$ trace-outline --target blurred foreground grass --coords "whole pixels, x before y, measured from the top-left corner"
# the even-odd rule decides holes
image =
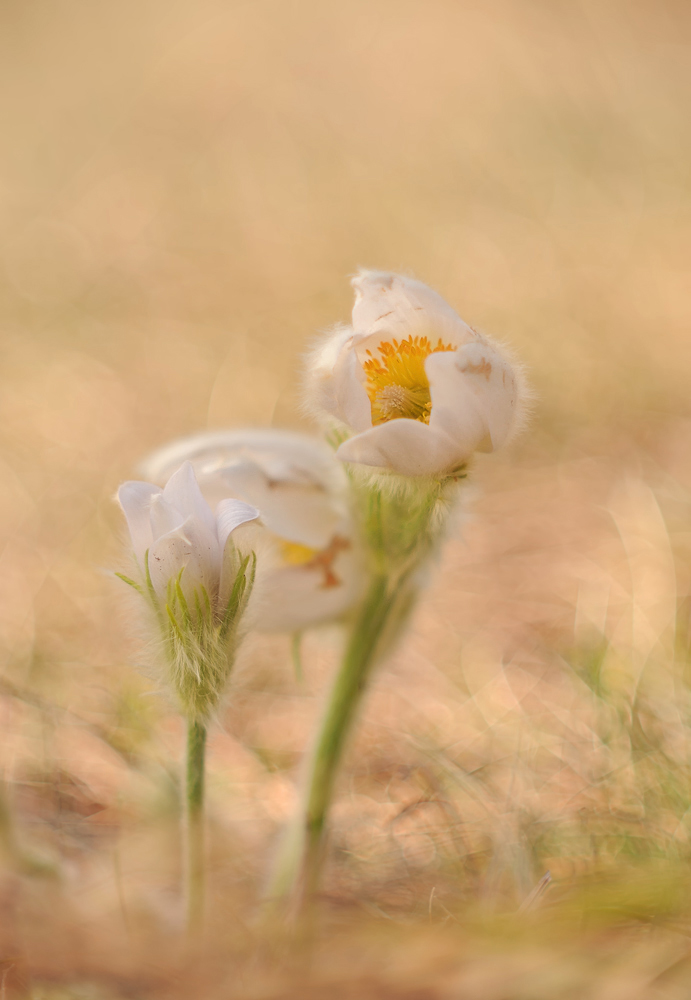
[[[310,2],[7,3],[0,10],[0,97],[5,151],[0,172],[0,623],[4,866],[0,882],[0,992],[6,997],[381,997],[528,1000],[689,997],[691,990],[691,416],[689,405],[689,5],[679,2]],[[300,425],[298,358],[313,331],[349,315],[348,276],[359,264],[411,271],[440,290],[468,321],[510,341],[529,365],[540,399],[531,433],[513,450],[477,464],[474,515],[451,544],[405,645],[378,677],[340,788],[322,919],[312,955],[299,957],[280,939],[270,951],[257,929],[256,897],[277,830],[294,806],[297,768],[339,649],[335,631],[310,635],[305,644],[306,684],[294,682],[287,638],[251,640],[210,746],[212,928],[205,955],[187,955],[181,945],[176,766],[183,736],[166,700],[140,675],[119,586],[103,571],[117,565],[119,518],[111,494],[147,448],[204,426]],[[540,896],[531,895],[548,870],[553,880]]]

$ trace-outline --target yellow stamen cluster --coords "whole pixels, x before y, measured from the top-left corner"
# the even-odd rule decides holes
[[[432,405],[429,384],[424,365],[426,359],[431,353],[456,350],[452,344],[446,344],[439,338],[435,346],[427,336],[410,336],[401,341],[381,342],[377,347],[379,358],[367,350],[368,360],[362,365],[367,377],[366,389],[370,399],[373,425],[377,425],[393,419],[405,417],[429,423]]]

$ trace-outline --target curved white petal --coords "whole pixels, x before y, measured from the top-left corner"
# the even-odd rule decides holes
[[[287,485],[276,489],[270,496],[263,498],[262,518],[268,529],[281,538],[317,549],[321,549],[327,545],[343,519],[343,510],[340,505],[330,504],[327,496]]]
[[[142,566],[145,552],[149,549],[153,541],[153,537],[150,518],[150,508],[153,499],[161,494],[161,488],[150,483],[135,481],[127,481],[119,487],[117,497],[126,518],[134,552],[138,561]]]
[[[333,408],[330,412],[340,420],[357,432],[364,431],[372,426],[371,411],[371,403],[365,388],[366,377],[355,349],[357,341],[363,339],[354,337],[352,341],[344,347],[333,369]]]
[[[454,444],[455,465],[465,461],[489,436],[489,430],[469,380],[459,369],[459,352],[437,352],[426,359],[425,369],[429,379],[432,404],[430,419],[430,428],[445,433]]]
[[[501,447],[510,436],[517,420],[518,398],[518,384],[516,375],[510,363],[493,346],[476,343],[468,345],[459,352],[459,368],[467,380],[476,399],[478,408],[483,415],[489,431],[493,449]]]
[[[457,352],[432,354],[426,361],[426,370],[430,383],[432,406],[430,426],[444,431],[456,441],[467,458],[474,449],[491,451],[501,446],[509,436],[516,416],[517,392],[516,380],[512,368],[490,344],[477,342],[466,346]]]
[[[352,281],[356,296],[352,316],[354,329],[369,336],[385,335],[403,338],[424,328],[434,335],[453,337],[454,343],[464,343],[476,336],[472,330],[440,295],[420,281],[404,276],[385,272],[361,270]]]
[[[149,551],[149,569],[153,585],[160,597],[165,597],[169,580],[176,578],[182,568],[181,586],[187,599],[192,601],[195,588],[204,587],[213,600],[218,590],[221,566],[221,550],[215,531],[210,531],[207,525],[193,514],[174,530],[156,540]]]
[[[208,504],[200,491],[192,465],[189,461],[185,461],[170,477],[163,490],[163,498],[170,504],[179,511],[183,518],[194,516],[207,525],[210,531],[215,532],[215,518]]]
[[[259,509],[264,525],[273,533],[287,540],[298,542],[318,549],[328,544],[336,527],[344,516],[345,505],[318,484],[271,480],[255,465],[244,463],[224,470],[209,480],[209,489],[216,493],[224,490],[224,495],[241,498]],[[207,496],[206,482],[202,477],[200,485]]]
[[[258,518],[261,514],[257,508],[240,500],[232,499],[224,499],[218,505],[216,513],[218,542],[222,551],[225,547],[227,540],[233,531],[241,525]]]
[[[164,494],[160,493],[152,497],[150,508],[150,518],[152,537],[155,540],[168,533],[174,530],[184,522],[185,518],[174,506],[164,499]]]
[[[271,532],[283,538],[320,549],[328,543],[347,512],[346,498],[347,481],[342,465],[328,446],[309,436],[286,430],[253,430],[207,432],[182,439],[154,452],[143,464],[147,474],[162,483],[185,460],[192,462],[201,492],[214,511],[223,499],[236,498],[259,508],[263,522]]]
[[[310,403],[318,409],[336,416],[338,411],[337,384],[334,375],[334,371],[341,355],[353,335],[353,329],[347,326],[338,326],[319,338],[312,349],[307,360],[307,387]]]
[[[274,547],[263,524],[259,519],[246,521],[235,528],[232,534],[232,545],[226,539],[226,545],[222,551],[219,595],[220,607],[225,608],[233,588],[241,560],[254,552],[260,572],[267,560],[273,565],[274,559]]]
[[[452,469],[457,463],[455,443],[448,435],[418,421],[406,418],[400,418],[379,425],[346,441],[339,447],[337,454],[342,460],[391,470],[405,476],[434,475]]]
[[[261,508],[261,504],[256,497],[261,494],[262,487],[268,491],[266,475],[254,463],[240,460],[232,462],[227,466],[213,469],[207,472],[198,472],[198,481],[203,494],[213,510],[217,510],[219,502],[226,499],[237,499]]]
[[[251,610],[256,630],[262,632],[296,631],[334,619],[345,613],[361,595],[364,576],[357,554],[351,549],[340,554],[333,563],[333,571],[338,581],[334,586],[325,587],[323,574],[319,569],[303,567],[278,568],[260,573],[257,582],[255,601]]]
[[[169,580],[177,578],[180,570],[188,564],[191,556],[191,543],[188,537],[179,528],[174,531],[158,539],[149,550],[148,561],[150,577],[155,590],[159,597],[165,600]]]
[[[181,529],[192,545],[192,554],[186,570],[186,586],[190,588],[197,585],[197,581],[202,583],[211,597],[218,591],[222,560],[222,548],[218,539],[216,530],[209,530],[208,525],[195,516],[190,516],[183,525]]]
[[[147,479],[163,484],[183,462],[190,461],[198,478],[232,467],[237,463],[256,465],[274,482],[290,481],[307,485],[320,484],[326,488],[340,488],[344,482],[343,471],[329,447],[317,438],[296,432],[279,429],[245,429],[204,432],[179,439],[155,451],[142,462],[140,469]]]

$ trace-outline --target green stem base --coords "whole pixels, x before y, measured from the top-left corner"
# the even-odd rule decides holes
[[[398,600],[400,588],[391,586],[387,575],[374,576],[354,627],[335,681],[310,759],[306,785],[306,795],[296,821],[286,833],[266,896],[274,902],[291,900],[295,904],[313,897],[319,882],[325,849],[327,816],[333,794],[335,779],[346,741],[356,716],[385,627]]]
[[[206,727],[197,720],[188,720],[186,764],[185,811],[185,886],[187,928],[189,933],[196,933],[201,927],[203,921],[205,892],[205,858],[204,811]]]

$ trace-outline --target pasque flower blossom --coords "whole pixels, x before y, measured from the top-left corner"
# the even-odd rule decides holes
[[[466,324],[436,292],[417,280],[391,273],[363,270],[352,281],[356,294],[351,326],[337,328],[318,343],[309,360],[307,386],[312,408],[337,419],[349,436],[338,448],[338,456],[345,461],[387,469],[405,476],[436,476],[455,473],[475,451],[492,451],[503,445],[521,423],[525,394],[521,370],[498,345]]]
[[[173,442],[149,456],[141,465],[144,476],[160,483],[184,460],[192,464],[201,492],[211,506],[221,510],[240,499],[261,510],[261,526],[254,533],[260,555],[252,621],[256,631],[295,631],[342,616],[360,596],[363,580],[360,554],[348,508],[346,478],[342,467],[328,447],[306,435],[280,430],[250,430],[205,432]]]
[[[127,520],[136,567],[135,579],[120,575],[144,597],[154,614],[164,646],[164,657],[171,672],[171,681],[188,716],[205,716],[217,703],[230,670],[239,621],[246,605],[252,581],[253,555],[241,556],[230,539],[237,528],[258,518],[259,512],[255,507],[236,499],[224,499],[212,510],[200,491],[191,463],[185,462],[170,475],[164,488],[148,482],[128,481],[118,489],[118,499]]]
[[[450,515],[458,501],[466,464],[476,450],[491,451],[501,446],[519,426],[526,394],[520,370],[499,347],[467,325],[439,295],[418,281],[386,272],[362,271],[352,280],[356,295],[351,327],[341,327],[322,338],[307,360],[307,407],[336,421],[333,436],[339,444],[337,454],[348,466],[352,505],[363,538],[368,574],[367,594],[358,609],[311,753],[301,809],[283,838],[269,886],[269,896],[278,902],[291,896],[306,899],[317,889],[328,827],[328,815],[340,758],[373,669],[402,634],[417,599],[430,562],[441,546]]]

